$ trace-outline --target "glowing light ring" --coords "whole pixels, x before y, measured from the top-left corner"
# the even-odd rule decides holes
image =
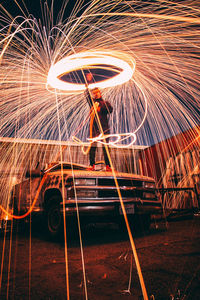
[[[82,142],[81,140],[74,136],[72,137],[73,141],[78,142],[76,143],[81,144],[83,148],[82,149],[83,151],[84,154],[87,154],[93,142],[98,142],[101,144],[107,145],[110,146],[114,146],[118,148],[125,148],[129,147],[135,143],[136,139],[136,134],[134,133],[124,133],[122,134],[112,134],[106,135],[100,134],[99,136],[92,138],[88,138],[89,143]],[[132,138],[132,140],[129,144],[123,145],[120,144],[120,146],[118,143],[128,139],[131,138]],[[108,138],[114,138],[117,140],[113,141],[106,142],[104,141]],[[83,149],[86,146],[89,148],[86,150]],[[124,138],[121,138],[122,137]]]
[[[93,138],[89,138],[87,139],[91,142],[89,143],[98,142],[105,145],[111,145],[115,146],[119,148],[126,148],[132,145],[136,141],[136,137],[135,133],[124,133],[122,134],[113,134],[105,135],[101,134],[98,136]],[[123,145],[117,145],[117,143],[121,142],[130,138],[131,138],[132,138],[132,140],[129,144]],[[113,141],[105,142],[104,140],[108,139],[106,138],[114,138],[117,140]],[[121,138],[122,137],[124,138]]]
[[[88,85],[91,89],[95,87],[104,88],[116,86],[124,83],[131,79],[133,75],[135,68],[135,61],[130,57],[118,52],[103,52],[99,51],[95,52],[91,52],[87,52],[79,53],[64,58],[55,64],[51,66],[48,74],[47,81],[47,88],[48,90],[48,85],[53,88],[58,90],[74,92],[78,91],[82,91],[86,88],[85,84],[76,84],[68,82],[65,82],[58,78],[60,76],[67,73],[87,68],[91,69],[98,65],[105,65],[107,70],[111,66],[122,69],[122,71],[117,75],[102,81],[94,83]],[[125,57],[129,62],[122,60],[119,56]]]

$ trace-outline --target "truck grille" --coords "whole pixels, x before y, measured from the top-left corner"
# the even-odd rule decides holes
[[[75,183],[76,185],[75,190],[76,188],[76,195],[79,200],[83,200],[85,199],[93,201],[104,200],[113,199],[119,199],[119,194],[115,182],[114,178],[110,177],[111,178],[103,177],[90,178],[81,178]],[[127,178],[117,178],[117,180],[122,198],[126,199],[130,199],[135,198],[149,200],[155,200],[155,189],[145,188],[143,186],[144,181],[135,179]],[[72,181],[68,181],[68,184],[66,185],[68,197],[68,199],[75,199],[75,193],[74,186],[71,185]],[[95,185],[87,184],[87,180],[90,183],[93,178]],[[95,182],[96,179],[96,184]]]
[[[98,193],[98,197],[101,198],[119,198],[118,191],[116,190],[100,190]],[[135,192],[137,191],[130,191],[120,190],[120,191],[122,198],[127,198],[140,197],[139,192],[140,191]]]
[[[127,179],[122,178],[124,179],[119,178],[121,179],[117,179],[118,184],[121,188],[123,186],[132,187],[142,187],[142,181]],[[109,186],[113,187],[116,186],[115,181],[113,178],[98,178],[98,186]]]

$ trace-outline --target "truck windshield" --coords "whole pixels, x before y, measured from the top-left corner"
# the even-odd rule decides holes
[[[79,165],[67,163],[63,163],[63,165],[62,165],[64,170],[86,170],[87,167]],[[61,170],[61,164],[58,164],[49,169],[49,171],[54,171]]]

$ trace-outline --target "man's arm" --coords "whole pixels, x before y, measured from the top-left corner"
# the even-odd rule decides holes
[[[93,105],[93,101],[91,95],[91,94],[88,88],[86,88],[85,93],[84,91],[85,96],[90,108],[90,110]]]
[[[113,110],[113,108],[109,102],[108,101],[104,101],[104,102],[101,108],[102,110],[102,112],[106,113],[111,114]]]

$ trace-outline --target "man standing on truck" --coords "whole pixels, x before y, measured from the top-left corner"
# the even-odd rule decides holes
[[[112,113],[113,109],[111,105],[108,101],[104,101],[102,98],[100,90],[98,88],[94,88],[92,91],[92,97],[91,101],[92,105],[90,112],[90,138],[94,138],[100,135],[101,134],[105,135],[109,135],[110,133],[108,118],[108,115]],[[95,167],[95,156],[96,152],[97,144],[96,142],[93,142],[90,149],[89,154],[90,165],[89,169],[94,171]],[[108,157],[105,145],[103,144],[102,144],[105,163],[106,165],[106,171],[111,171],[110,163]],[[109,142],[109,138],[108,137],[103,140],[107,143]]]

